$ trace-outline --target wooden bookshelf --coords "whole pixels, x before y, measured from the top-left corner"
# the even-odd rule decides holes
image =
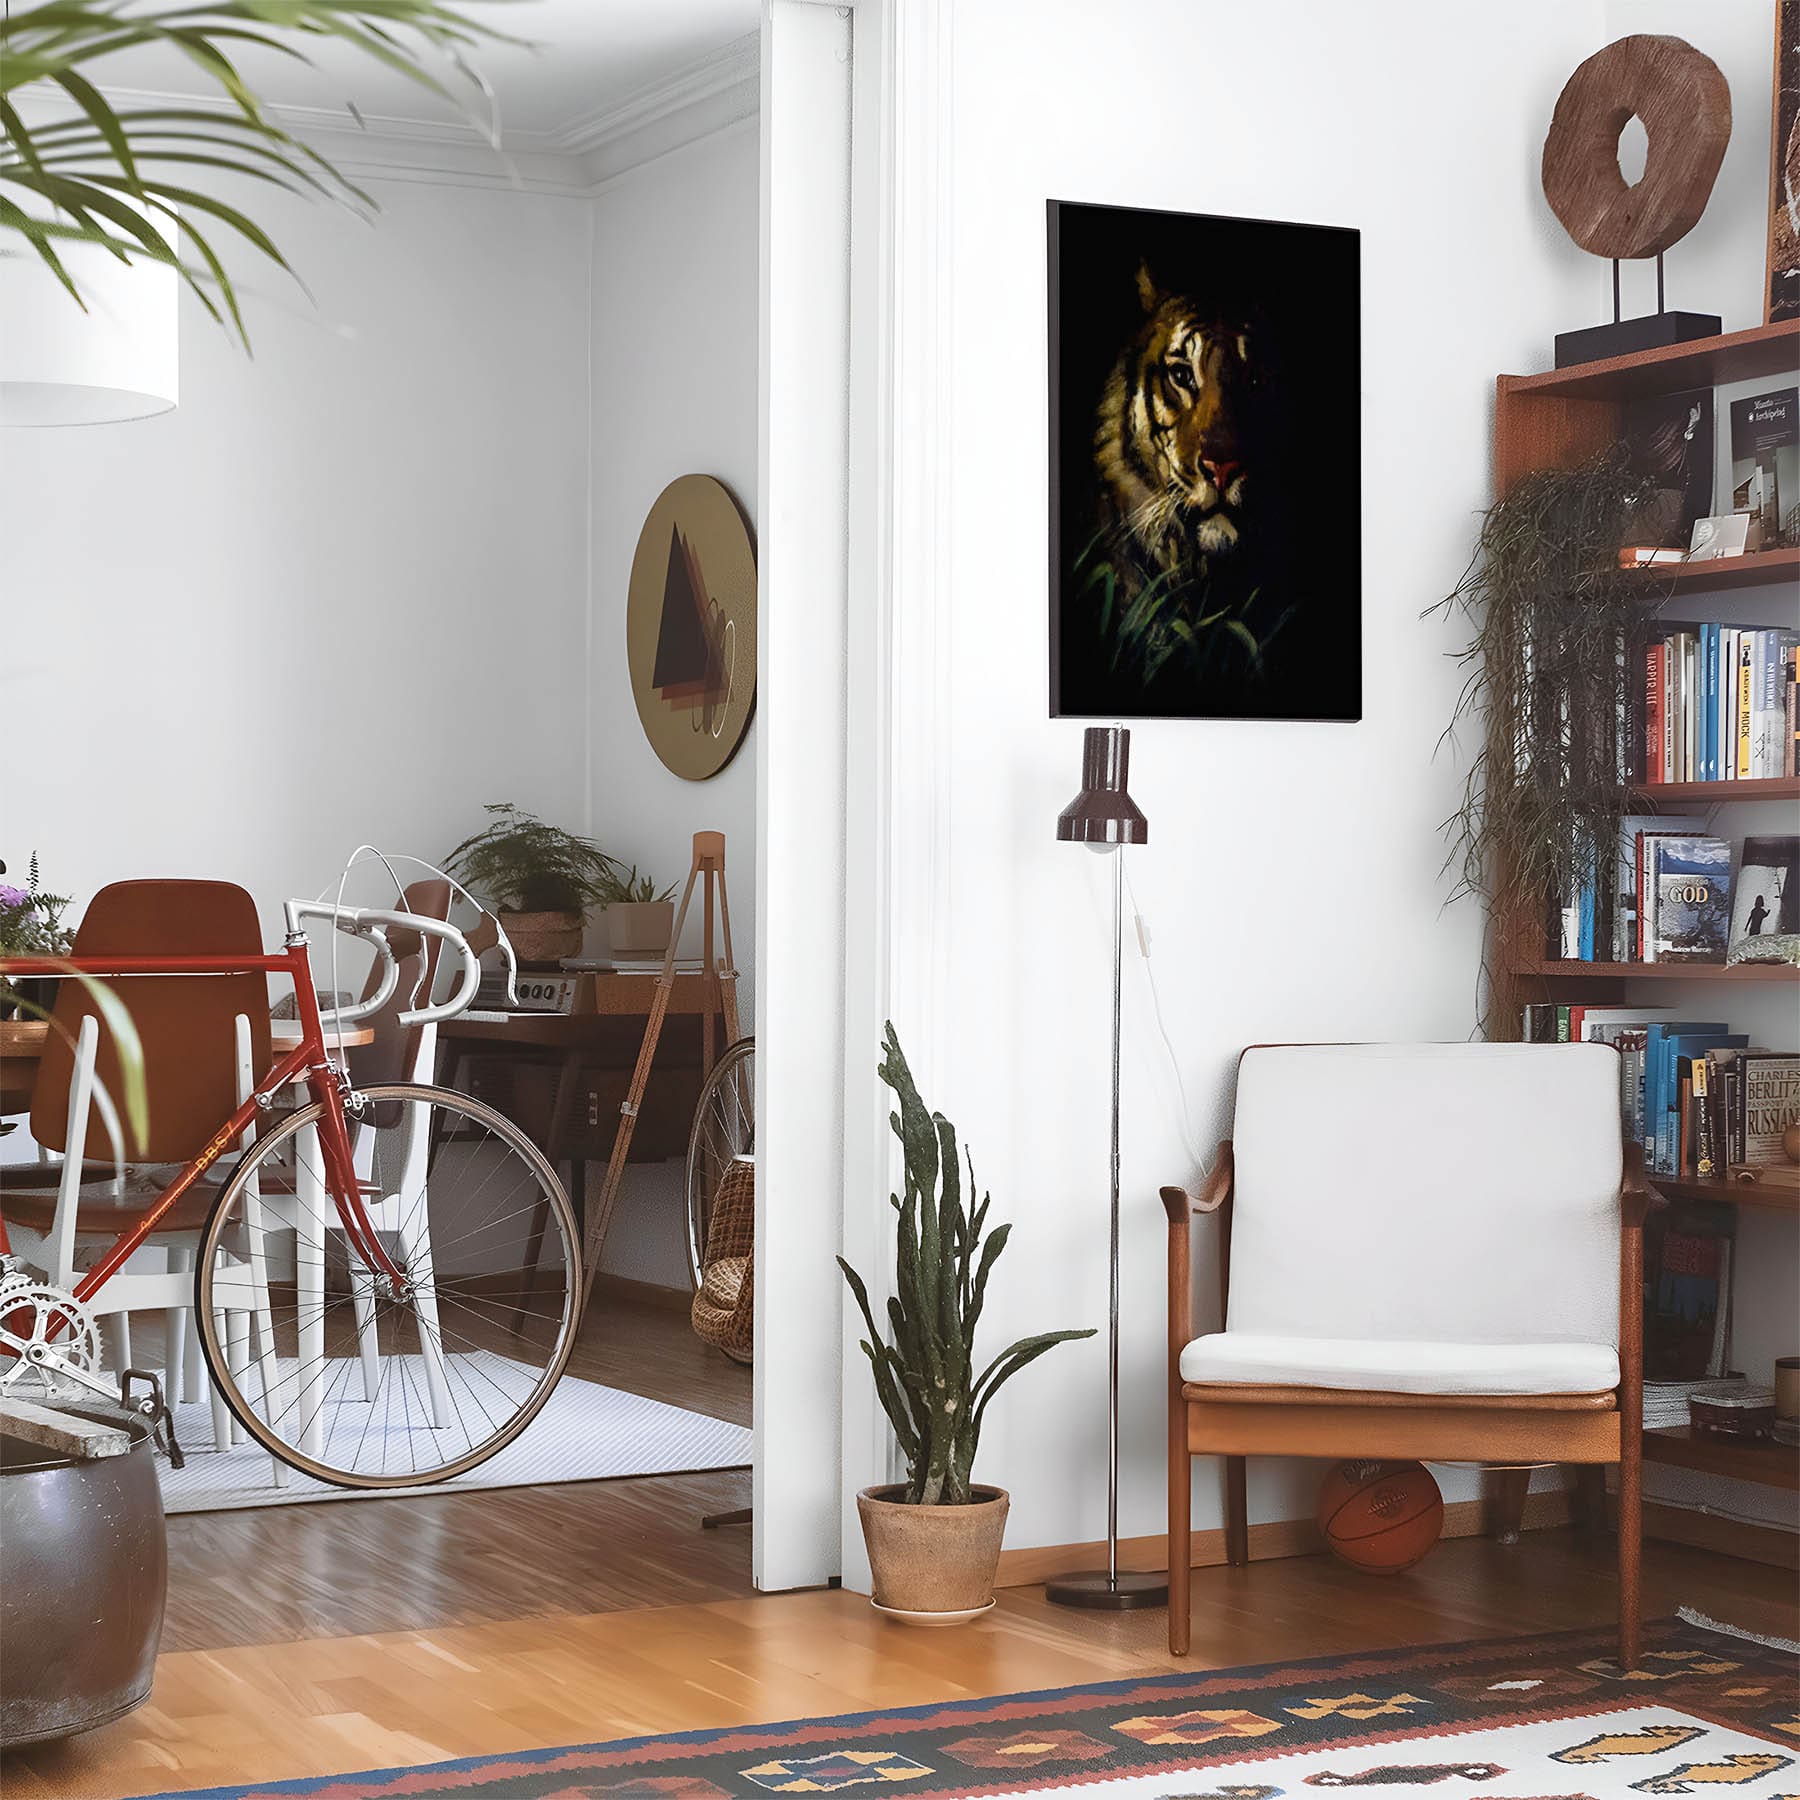
[[[1800,319],[1541,374],[1497,376],[1493,460],[1495,492],[1501,494],[1536,470],[1575,467],[1619,441],[1625,400],[1741,381],[1792,381],[1800,359]],[[1800,986],[1800,969],[1780,964],[1613,963],[1560,960],[1543,954],[1544,913],[1527,905],[1522,916],[1489,921],[1494,1015],[1515,1032],[1525,1003],[1593,998],[1616,1004],[1631,996],[1673,999],[1683,991],[1668,984],[1754,984],[1749,992],[1791,994]],[[1707,562],[1654,565],[1631,577],[1641,585],[1645,614],[1679,594],[1688,617],[1725,618],[1731,595],[1754,595],[1759,606],[1800,588],[1800,549],[1785,548]],[[1643,1433],[1645,1461],[1800,1492],[1800,1450],[1772,1443],[1699,1436],[1685,1426]],[[1632,790],[1631,806],[1648,811],[1800,801],[1800,779],[1647,784]],[[1785,1186],[1650,1176],[1650,1186],[1667,1199],[1718,1202],[1800,1222],[1800,1191]],[[1683,1536],[1703,1515],[1655,1504],[1645,1507],[1648,1534]]]
[[[1628,572],[1644,586],[1646,598],[1660,599],[1674,593],[1736,590],[1751,587],[1800,583],[1800,547],[1784,547],[1771,550],[1688,563],[1665,563]]]
[[[1800,1492],[1800,1449],[1767,1440],[1743,1440],[1694,1433],[1689,1426],[1644,1431],[1642,1440],[1644,1460]]]
[[[1648,803],[1662,801],[1680,805],[1737,802],[1800,800],[1800,777],[1775,777],[1736,780],[1672,783],[1651,783],[1635,785],[1629,790],[1633,798]]]
[[[1790,1185],[1714,1178],[1675,1177],[1649,1174],[1646,1179],[1650,1187],[1666,1199],[1712,1202],[1776,1212],[1800,1219],[1800,1190]]]
[[[1516,978],[1612,982],[1645,980],[1800,984],[1800,966],[1772,963],[1726,965],[1708,962],[1632,962],[1526,959],[1512,962],[1509,972]]]
[[[1534,397],[1618,401],[1625,398],[1762,378],[1792,377],[1800,352],[1800,319],[1795,319],[1527,376],[1500,376],[1501,392]]]

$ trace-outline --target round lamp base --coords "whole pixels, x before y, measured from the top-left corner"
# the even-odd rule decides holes
[[[1113,1578],[1104,1570],[1080,1572],[1053,1579],[1045,1584],[1046,1598],[1059,1605],[1094,1610],[1135,1610],[1166,1605],[1168,1600],[1168,1577],[1162,1572],[1121,1571]]]

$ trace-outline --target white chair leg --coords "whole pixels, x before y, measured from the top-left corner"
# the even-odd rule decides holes
[[[207,1388],[213,1427],[214,1447],[219,1453],[227,1453],[231,1449],[235,1422],[218,1383],[209,1381]],[[217,1343],[226,1346],[229,1342],[229,1316],[222,1308],[214,1311],[214,1336]]]
[[[182,1314],[183,1351],[181,1400],[186,1404],[197,1404],[202,1400],[205,1384],[205,1364],[199,1338],[197,1310],[190,1305]]]
[[[417,1317],[424,1369],[434,1425],[441,1428],[451,1425],[453,1417],[448,1388],[433,1270],[428,1216],[423,1202],[410,1210],[403,1201],[396,1207],[402,1222],[397,1235],[401,1262],[417,1283],[413,1304]]]
[[[373,1405],[380,1387],[381,1373],[373,1274],[354,1246],[346,1240],[354,1311],[365,1400]]]
[[[193,1310],[191,1305],[171,1306],[164,1313],[165,1354],[164,1363],[164,1386],[166,1402],[172,1409],[183,1396],[187,1359],[187,1339]],[[193,1270],[195,1258],[194,1250],[183,1244],[171,1244],[166,1253],[168,1270],[173,1277]]]
[[[324,1319],[324,1251],[326,1214],[329,1204],[320,1174],[320,1149],[315,1130],[309,1127],[302,1132],[296,1158],[297,1221],[296,1246],[299,1376],[298,1413],[303,1453],[318,1459],[324,1445],[325,1424],[322,1416],[325,1336]]]
[[[131,1329],[129,1312],[121,1312],[103,1318],[100,1322],[104,1347],[103,1354],[113,1374],[120,1375],[133,1366]]]
[[[250,1312],[234,1307],[225,1313],[227,1363],[233,1382],[241,1393],[247,1387],[250,1364]],[[248,1434],[234,1413],[230,1423],[231,1441],[235,1444],[248,1442]]]

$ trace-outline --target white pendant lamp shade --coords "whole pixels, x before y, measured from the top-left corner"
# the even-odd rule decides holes
[[[173,408],[178,402],[178,277],[172,267],[144,260],[123,263],[98,246],[61,242],[57,251],[82,294],[85,311],[31,249],[15,240],[0,257],[0,426],[50,426],[96,424],[144,418]]]

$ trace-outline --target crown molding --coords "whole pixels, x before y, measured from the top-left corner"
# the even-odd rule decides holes
[[[751,33],[685,66],[620,103],[580,116],[560,128],[553,136],[554,149],[570,154],[591,155],[692,114],[701,119],[713,115],[720,100],[741,105],[746,96],[753,111],[760,88],[760,34]],[[745,115],[738,109],[720,124]],[[687,136],[705,135],[695,130]]]
[[[760,101],[760,39],[753,33],[697,60],[620,103],[590,112],[547,131],[501,128],[496,143],[473,117],[459,121],[360,113],[344,108],[267,104],[268,116],[352,179],[383,179],[583,197],[619,176],[756,115]],[[122,107],[180,107],[223,114],[237,110],[222,97],[149,89],[108,87],[108,97]],[[28,117],[63,117],[77,110],[61,96],[20,94],[16,97]]]

